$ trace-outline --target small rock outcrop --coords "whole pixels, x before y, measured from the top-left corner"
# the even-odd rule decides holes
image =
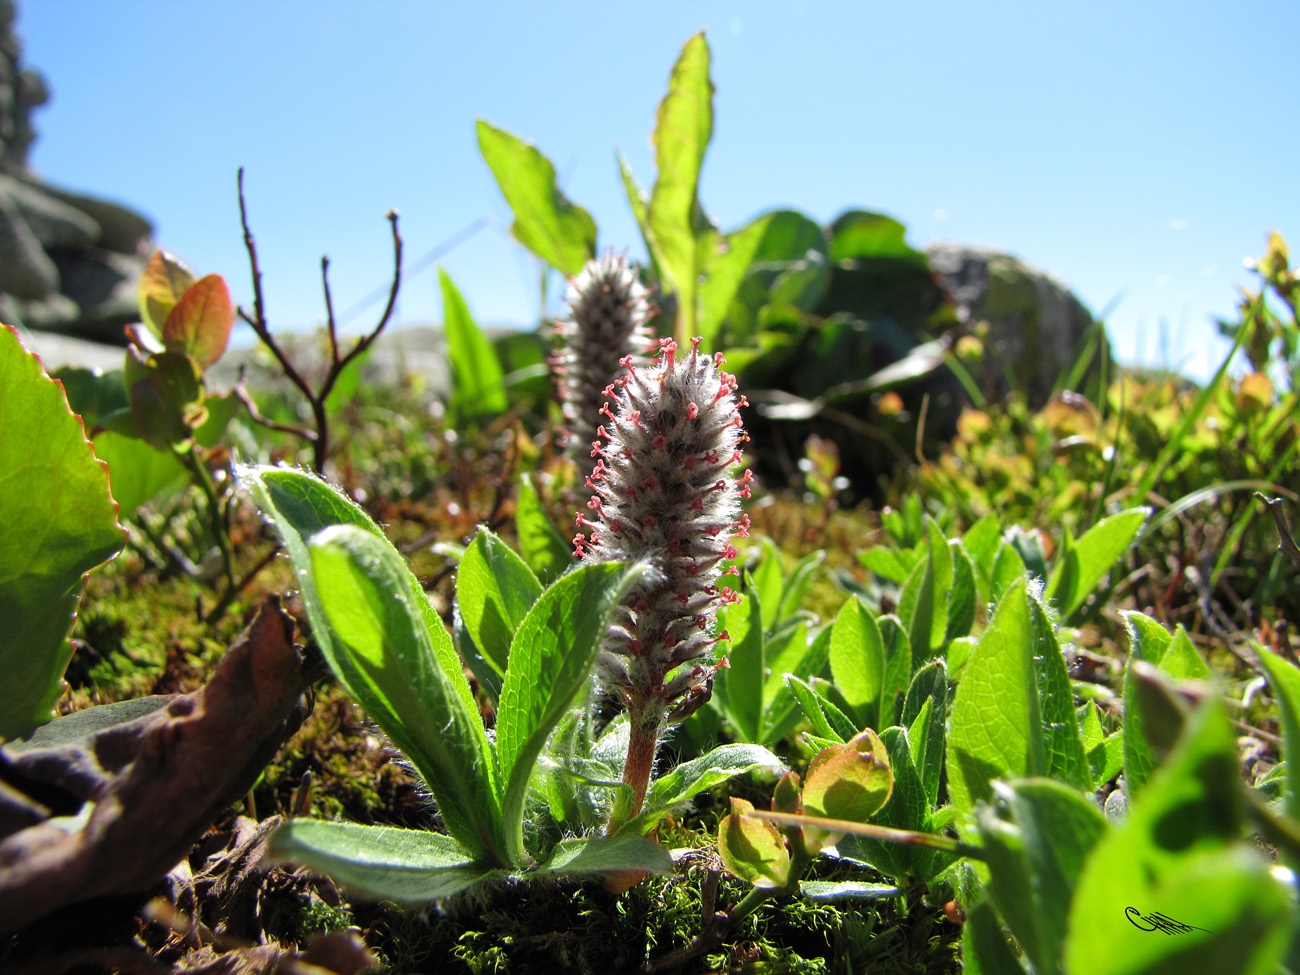
[[[50,95],[41,75],[21,64],[21,44],[14,30],[15,7],[12,0],[0,0],[0,322],[33,329],[53,331],[118,344],[124,342],[121,326],[138,319],[136,285],[151,250],[152,225],[145,217],[121,205],[71,192],[46,183],[28,167],[28,153],[36,135],[31,119],[32,112],[47,101]]]
[[[958,243],[937,243],[925,248],[931,269],[966,321],[989,323],[985,340],[985,365],[996,380],[995,394],[1020,390],[1033,408],[1041,407],[1051,396],[1057,377],[1073,366],[1085,334],[1095,319],[1067,286],[1047,273],[1001,250]]]

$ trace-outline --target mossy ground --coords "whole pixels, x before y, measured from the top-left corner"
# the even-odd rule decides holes
[[[275,923],[244,934],[292,946],[319,930],[354,927],[391,972],[624,972],[688,944],[701,928],[702,889],[699,869],[649,880],[618,897],[594,885],[520,885],[496,889],[428,913],[348,899],[330,884],[275,866],[259,882],[260,904]],[[531,470],[561,534],[569,529],[581,479],[549,454],[547,432],[510,414],[478,429],[453,431],[417,384],[368,389],[335,416],[336,455],[327,473],[366,507],[408,556],[441,613],[450,613],[454,565],[433,543],[465,543],[483,522],[513,542],[513,484],[519,471]],[[66,711],[146,694],[188,691],[199,685],[266,594],[292,592],[294,581],[282,558],[266,563],[215,621],[205,620],[217,602],[217,585],[184,569],[202,563],[209,548],[194,495],[182,494],[145,515],[148,532],[133,527],[131,544],[118,560],[91,577],[73,635],[78,643],[61,708]],[[907,899],[829,905],[784,898],[767,903],[731,931],[720,949],[690,962],[682,971],[884,973],[956,971],[960,929],[945,918],[941,904],[951,895],[940,887]],[[311,814],[360,822],[436,829],[437,818],[418,782],[342,689],[329,680],[316,687],[314,710],[246,797],[212,827],[209,842],[234,831],[240,816],[256,820],[291,811],[307,778]],[[821,548],[827,565],[803,605],[825,621],[845,598],[833,576],[867,581],[857,553],[883,541],[879,513],[866,505],[840,507],[824,493],[779,488],[762,492],[750,509],[754,533],[774,539],[787,570],[801,556]],[[1103,611],[1077,632],[1078,678],[1115,686],[1123,641],[1117,607],[1149,608],[1157,600],[1167,619],[1182,618],[1231,682],[1248,678],[1240,662],[1201,622],[1202,593],[1188,586],[1175,562],[1138,554]],[[665,846],[710,849],[727,790],[700,800],[659,835]],[[246,505],[231,508],[238,577],[262,563],[275,545],[270,533]],[[175,941],[140,921],[128,939],[167,964],[180,957]],[[825,859],[815,865],[817,879],[878,879]],[[771,783],[739,781],[729,791],[766,805]],[[936,481],[896,475],[888,483],[896,499]],[[272,438],[260,447],[262,460],[294,458],[293,444]],[[744,896],[744,886],[723,878],[716,905],[723,910]],[[215,904],[195,908],[216,925]],[[942,497],[927,497],[931,510],[944,511]]]

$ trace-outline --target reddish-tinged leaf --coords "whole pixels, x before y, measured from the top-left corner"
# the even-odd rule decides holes
[[[160,249],[154,253],[141,278],[138,290],[138,302],[142,321],[157,338],[163,338],[163,327],[171,312],[187,289],[196,282],[196,278],[192,271],[174,255]]]
[[[205,277],[188,287],[167,316],[162,335],[167,351],[188,353],[205,369],[219,359],[225,350],[234,320],[234,308],[227,285],[220,275],[213,274]]]

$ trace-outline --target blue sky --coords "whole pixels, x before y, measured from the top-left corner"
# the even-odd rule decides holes
[[[1300,249],[1299,130],[1294,122],[1300,67],[1292,46],[1300,31],[1300,5],[1293,2],[875,3],[664,2],[660,4],[297,0],[112,0],[17,0],[26,63],[43,72],[54,97],[38,114],[32,165],[53,183],[126,201],[155,220],[158,241],[203,273],[223,273],[242,304],[251,291],[239,229],[234,173],[242,164],[273,327],[302,328],[322,321],[318,258],[329,254],[336,307],[344,315],[385,285],[392,261],[384,212],[398,208],[410,263],[471,227],[481,227],[442,258],[481,323],[529,325],[538,320],[538,266],[508,235],[509,211],[478,154],[473,125],[479,116],[536,143],[555,163],[567,193],[596,217],[602,245],[644,253],[619,182],[614,152],[621,149],[644,186],[654,179],[649,134],[671,65],[688,36],[706,27],[713,54],[715,130],[700,189],[707,212],[727,230],[772,207],[795,207],[824,223],[849,206],[883,210],[907,223],[912,244],[951,239],[998,245],[1060,275],[1096,313],[1120,295],[1109,321],[1117,355],[1203,374],[1222,353],[1210,319],[1233,311],[1236,286],[1253,282],[1241,260],[1262,252],[1268,230],[1278,230]],[[422,324],[441,318],[436,273],[412,277],[399,304],[399,323]],[[349,323],[359,330],[378,312],[378,303]]]

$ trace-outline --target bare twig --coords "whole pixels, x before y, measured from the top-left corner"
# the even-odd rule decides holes
[[[245,390],[239,389],[237,394],[254,420],[264,426],[302,438],[311,444],[313,453],[313,469],[319,473],[323,470],[330,449],[329,420],[326,404],[342,372],[354,361],[368,350],[392,319],[401,282],[403,243],[399,232],[397,210],[390,210],[386,216],[390,223],[394,254],[394,272],[388,291],[388,300],[380,319],[371,331],[361,337],[346,354],[340,355],[336,317],[328,277],[329,257],[321,258],[322,283],[327,316],[326,324],[329,352],[325,375],[318,388],[314,388],[297,368],[271,333],[266,318],[260,268],[254,237],[249,228],[242,167],[238,170],[238,189],[241,224],[251,269],[254,296],[252,315],[240,308],[239,314],[273,355],[284,375],[307,398],[313,417],[314,430],[271,423],[257,412]]]

